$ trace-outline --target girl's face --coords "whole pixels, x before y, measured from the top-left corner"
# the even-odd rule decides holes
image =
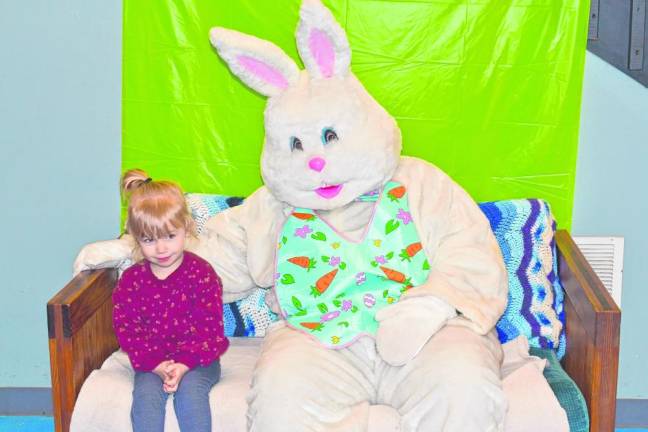
[[[168,236],[157,238],[140,238],[138,242],[144,258],[150,262],[153,273],[159,279],[165,279],[179,267],[182,262],[183,254],[185,248],[186,228],[172,228],[169,232]]]

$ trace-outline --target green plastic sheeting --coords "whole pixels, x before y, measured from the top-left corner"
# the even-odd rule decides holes
[[[330,0],[324,2],[346,30],[352,50],[352,69],[373,96],[398,120],[403,134],[404,153],[430,160],[450,174],[479,201],[528,197],[544,198],[550,202],[561,227],[569,227],[571,221],[581,92],[587,28],[589,0],[444,0],[426,1]],[[186,191],[246,195],[262,184],[259,165],[263,135],[264,98],[243,85],[226,67],[209,44],[208,33],[212,26],[228,27],[272,41],[300,63],[294,39],[299,0],[124,0],[123,101],[123,168],[143,167],[154,177],[178,180]]]

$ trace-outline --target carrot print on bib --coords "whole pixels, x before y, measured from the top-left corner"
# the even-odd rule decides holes
[[[375,335],[378,324],[374,317],[377,311],[398,301],[405,291],[426,281],[430,267],[409,210],[406,187],[392,181],[387,183],[381,193],[370,193],[359,198],[363,201],[375,201],[373,216],[363,238],[357,243],[342,236],[313,210],[296,208],[285,222],[278,244],[275,288],[282,315],[291,327],[310,334],[332,349],[347,346],[363,335]]]

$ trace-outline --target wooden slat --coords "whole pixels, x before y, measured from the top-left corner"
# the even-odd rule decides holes
[[[83,383],[90,373],[101,366],[106,358],[118,349],[118,343],[113,331],[112,322],[112,313],[113,305],[110,298],[96,312],[75,334],[72,340],[72,355],[74,359],[74,364],[72,365],[74,372],[73,384],[74,388],[74,399],[76,399]]]
[[[565,313],[566,321],[567,353],[563,361],[565,369],[582,391],[588,406],[590,417],[590,432],[614,432],[619,345],[620,311],[611,296],[566,231],[558,231],[556,238],[559,255],[559,271],[561,282],[565,291]]]
[[[84,272],[77,276],[48,302],[47,307],[53,404],[56,432],[68,432],[73,408],[82,384],[91,371],[100,367],[105,358],[118,347],[112,328],[112,301],[111,296],[117,277],[117,271],[113,269],[105,269],[89,272]]]
[[[50,338],[49,343],[52,390],[53,413],[56,432],[67,432],[69,429],[69,424],[74,403],[74,398],[67,389],[73,388],[71,378],[70,367],[65,364],[66,354],[69,350],[63,338]],[[61,316],[56,310],[52,309],[51,319],[53,324],[60,328],[62,327]]]
[[[85,323],[105,301],[111,298],[113,288],[116,282],[117,274],[116,269],[102,269],[100,270],[82,272],[69,283],[48,302],[48,312],[51,307],[60,307],[59,311],[62,315],[62,336],[69,337]]]

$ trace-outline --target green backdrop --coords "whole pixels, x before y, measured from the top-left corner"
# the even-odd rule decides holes
[[[352,51],[352,70],[381,104],[396,118],[403,132],[404,154],[421,157],[438,165],[464,186],[477,201],[536,196],[549,200],[560,226],[569,227],[571,220],[581,93],[589,0],[440,0],[428,1],[324,0],[347,33]],[[209,44],[208,30],[217,24],[275,42],[301,65],[294,40],[299,0],[124,0],[123,99],[123,168],[144,167],[153,177],[175,179],[188,191],[246,195],[262,184],[259,172],[265,99],[246,87],[232,75]]]

